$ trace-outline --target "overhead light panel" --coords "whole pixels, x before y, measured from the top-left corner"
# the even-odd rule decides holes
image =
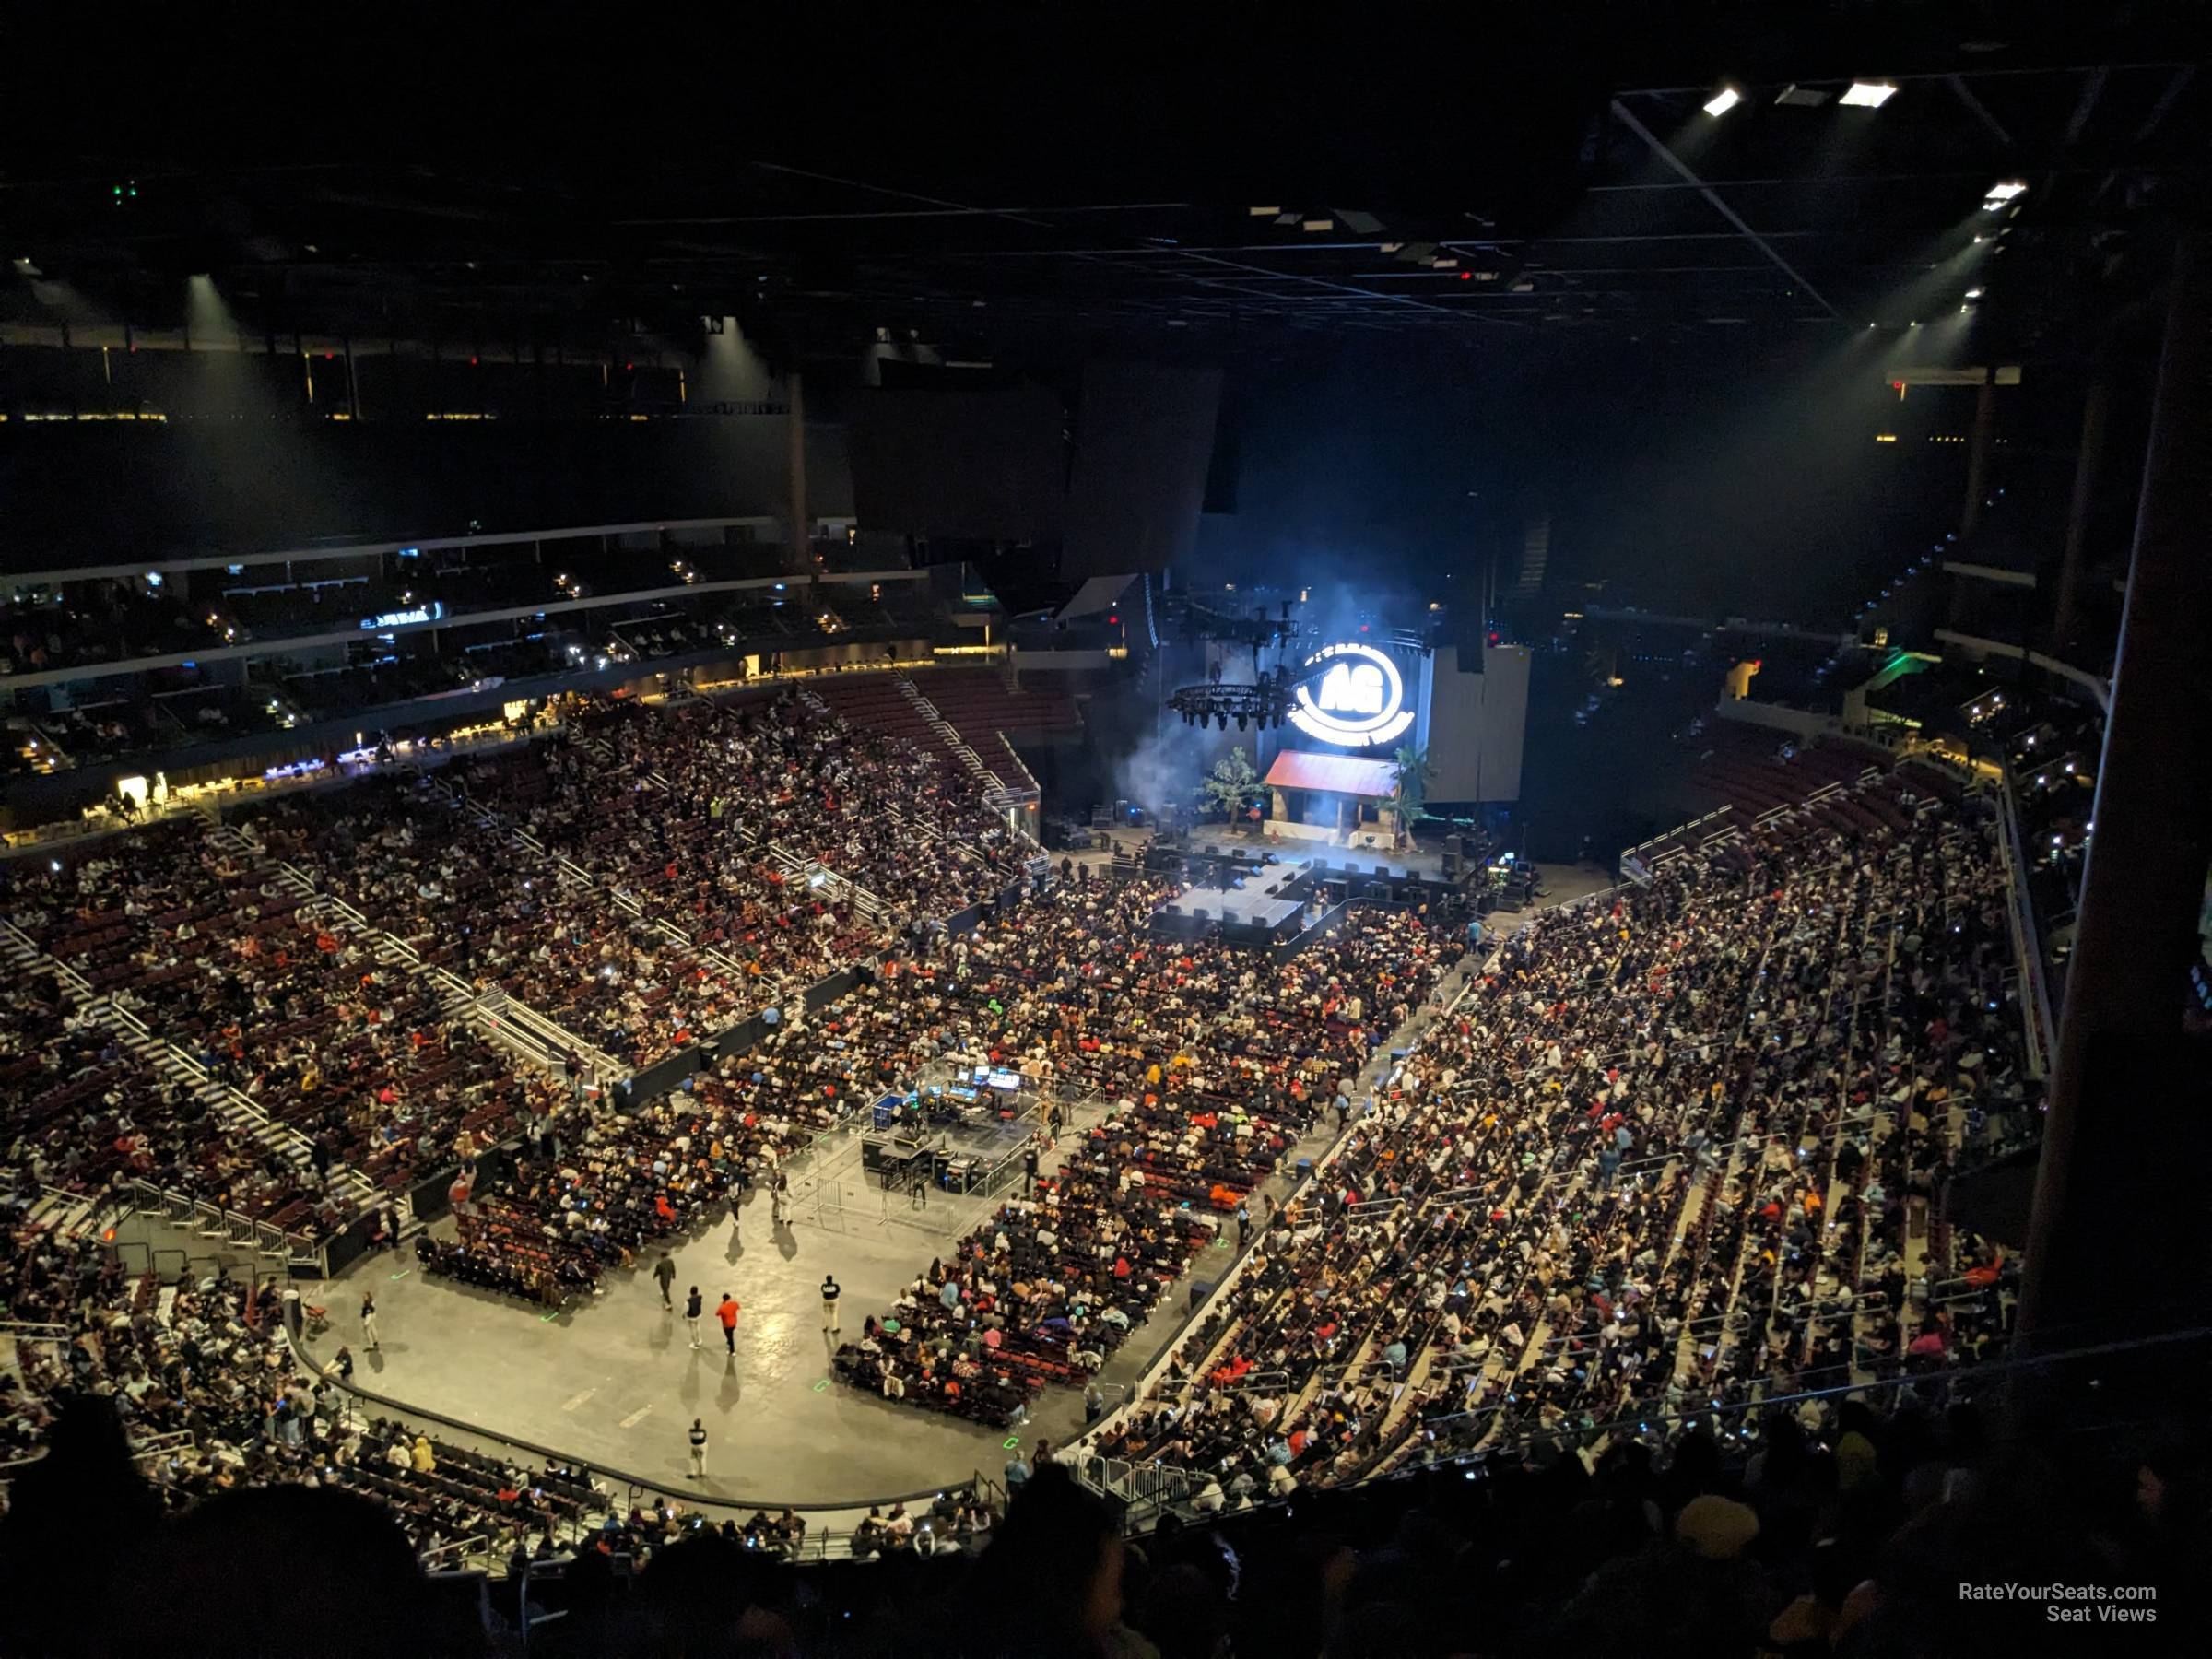
[[[1248,209],[1249,216],[1254,218],[1272,218],[1283,212],[1279,206],[1255,206]]]
[[[1326,231],[1334,228],[1334,220],[1328,217],[1305,218],[1300,223],[1301,229],[1308,232]]]
[[[1985,291],[1983,288],[1975,287],[1965,291],[1964,298],[1969,300],[1973,300],[1981,299]]]
[[[1831,95],[1824,90],[1790,84],[1774,100],[1776,104],[1796,107],[1817,107],[1828,101]]]
[[[1845,106],[1869,108],[1881,108],[1899,89],[1895,84],[1887,82],[1853,81],[1841,96],[1840,102]]]
[[[1742,95],[1733,87],[1724,85],[1702,105],[1704,112],[1712,117],[1718,117],[1724,114],[1743,101]]]
[[[1985,210],[1995,211],[2026,192],[2028,187],[2025,182],[2017,180],[2000,182],[1992,185],[1985,194],[1983,205]]]

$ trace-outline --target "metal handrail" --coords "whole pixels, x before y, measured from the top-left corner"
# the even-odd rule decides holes
[[[128,1184],[139,1196],[138,1208],[145,1213],[160,1212],[171,1219],[181,1219],[189,1215],[203,1215],[218,1224],[227,1235],[234,1235],[237,1230],[246,1229],[251,1238],[229,1237],[233,1243],[255,1242],[256,1253],[275,1253],[260,1250],[259,1240],[270,1239],[283,1244],[290,1261],[313,1261],[322,1276],[327,1277],[327,1241],[318,1241],[305,1234],[278,1229],[273,1224],[220,1206],[209,1201],[135,1177]]]
[[[558,1064],[571,1050],[582,1060],[591,1065],[602,1088],[610,1088],[629,1077],[627,1069],[619,1062],[571,1033],[547,1017],[496,986],[481,992],[472,992],[472,1008],[497,1025],[501,1022],[524,1036],[534,1046],[543,1048],[550,1060]]]
[[[0,1320],[0,1335],[13,1335],[19,1340],[67,1340],[73,1338],[76,1327],[64,1322]]]
[[[2006,879],[2008,917],[2016,958],[2029,982],[2030,994],[2022,1001],[2030,1077],[2040,1080],[2046,1073],[2051,1055],[2055,1027],[2031,899],[2027,888],[2027,865],[2018,824],[2018,805],[2009,767],[2001,771],[1999,850]]]
[[[436,1571],[441,1560],[450,1556],[460,1561],[465,1561],[475,1555],[480,1555],[489,1561],[495,1541],[491,1535],[481,1534],[449,1542],[421,1553],[419,1559],[425,1571]]]

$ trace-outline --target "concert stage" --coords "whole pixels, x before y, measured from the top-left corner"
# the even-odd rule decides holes
[[[1187,872],[1196,883],[1154,915],[1153,929],[1170,937],[1195,938],[1219,924],[1226,943],[1259,947],[1295,937],[1305,922],[1309,904],[1316,896],[1317,881],[1310,860],[1277,860],[1270,853],[1262,859],[1191,857]]]

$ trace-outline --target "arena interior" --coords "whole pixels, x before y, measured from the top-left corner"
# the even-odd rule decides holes
[[[2184,1273],[2212,1008],[2208,128],[2200,22],[2183,10],[1893,4],[1317,18],[1080,6],[986,18],[838,7],[774,41],[747,19],[616,41],[556,22],[348,20],[292,53],[232,15],[161,22],[100,91],[56,76],[0,178],[0,912],[1,1378],[0,1653],[179,1654],[1789,1655],[2204,1652],[2208,1335]]]

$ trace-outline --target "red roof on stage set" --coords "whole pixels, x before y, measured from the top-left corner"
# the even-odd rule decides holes
[[[1392,761],[1285,750],[1277,755],[1264,781],[1267,787],[1320,791],[1368,797],[1389,796],[1395,788],[1395,767]]]

